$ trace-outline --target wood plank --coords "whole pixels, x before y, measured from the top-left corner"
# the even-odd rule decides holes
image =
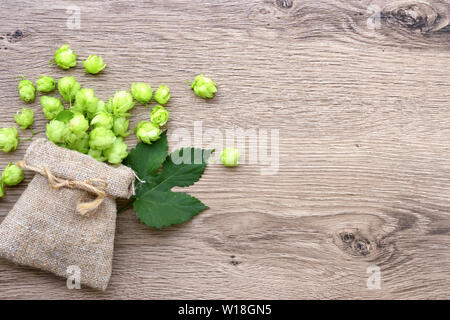
[[[2,4],[0,34],[0,127],[11,126],[15,112],[24,106],[18,97],[16,76],[26,75],[34,81],[41,73],[56,76],[73,75],[105,101],[117,90],[127,89],[133,81],[147,81],[154,87],[165,82],[172,90],[170,132],[186,128],[194,141],[194,121],[202,121],[203,130],[219,129],[222,134],[231,128],[279,130],[279,171],[274,175],[261,175],[262,164],[245,163],[232,170],[216,164],[211,165],[200,182],[187,190],[212,208],[188,223],[161,231],[147,229],[129,210],[118,217],[113,277],[106,293],[89,289],[67,290],[64,280],[42,272],[0,261],[0,298],[159,298],[279,298],[388,299],[449,298],[450,276],[450,202],[449,93],[445,88],[450,81],[449,1],[337,1],[333,0],[227,1],[108,1],[70,1],[81,8],[81,30],[67,29],[67,4],[62,1],[17,1],[3,0]],[[86,76],[81,66],[67,72],[47,65],[57,47],[68,42],[82,59],[93,53],[102,55],[109,66],[99,76]],[[219,92],[212,101],[204,101],[195,96],[184,82],[203,72],[219,83]],[[32,177],[28,172],[25,183],[8,190],[7,197],[0,202],[0,217],[7,214]],[[381,290],[367,289],[367,268],[373,265],[381,268]],[[29,143],[25,140],[13,154],[0,153],[0,166],[21,159]],[[34,127],[43,137],[46,122],[37,99],[32,105],[37,117]],[[138,105],[133,111],[132,126],[148,116],[148,109]],[[366,22],[376,23],[379,16],[379,28],[371,29]],[[127,140],[131,146],[137,141],[131,136]],[[170,135],[172,150],[177,139]]]

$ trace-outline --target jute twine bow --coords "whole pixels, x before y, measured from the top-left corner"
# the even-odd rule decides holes
[[[47,178],[50,185],[52,189],[58,189],[66,187],[66,188],[83,190],[96,195],[96,199],[90,202],[80,203],[77,206],[77,212],[83,216],[87,215],[98,208],[102,203],[106,197],[105,189],[107,188],[107,183],[103,180],[97,179],[93,179],[84,181],[68,180],[62,179],[57,177],[52,174],[48,167],[44,166],[42,169],[28,165],[22,160],[15,164],[20,168],[33,171],[38,173]],[[98,184],[103,184],[103,186],[98,186]]]

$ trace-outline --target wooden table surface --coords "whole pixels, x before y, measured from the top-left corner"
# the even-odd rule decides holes
[[[184,128],[193,136],[195,121],[201,121],[204,130],[215,129],[224,134],[227,129],[240,128],[279,133],[279,171],[272,175],[261,175],[262,163],[244,163],[234,170],[216,164],[210,165],[201,181],[187,190],[212,208],[185,224],[159,231],[144,227],[130,210],[118,216],[113,272],[109,287],[104,293],[91,289],[68,290],[65,279],[0,260],[0,299],[27,298],[107,299],[111,298],[162,299],[235,299],[359,299],[450,298],[450,92],[446,89],[450,81],[450,1],[319,0],[199,1],[166,0],[106,1],[2,0],[0,6],[0,127],[12,126],[14,113],[25,105],[18,97],[16,76],[25,75],[33,81],[43,74],[56,76],[73,75],[85,86],[95,89],[98,96],[105,100],[117,90],[129,88],[132,82],[145,81],[154,86],[164,83],[171,88],[169,133]],[[220,90],[214,99],[206,101],[196,97],[184,82],[200,73],[213,77]],[[79,66],[67,72],[47,64],[56,49],[68,42],[79,55]],[[80,61],[91,54],[101,54],[109,66],[98,76],[85,76]],[[6,198],[0,201],[0,221],[8,213],[33,176],[28,172],[24,183],[8,190]],[[14,153],[0,153],[0,166],[21,159],[30,142],[25,140]],[[35,129],[45,136],[45,121],[38,100],[32,104],[36,114]],[[138,104],[133,110],[132,125],[149,116],[149,110]],[[367,285],[368,278],[380,275],[381,283],[379,290]],[[77,9],[80,9],[80,28],[76,29]],[[134,135],[126,140],[131,146],[136,142]]]

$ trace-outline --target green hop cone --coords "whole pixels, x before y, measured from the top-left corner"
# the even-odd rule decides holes
[[[19,81],[18,87],[19,95],[22,100],[26,102],[33,102],[35,98],[35,92],[36,90],[34,84],[29,80],[23,78],[21,81]]]
[[[64,122],[54,119],[49,122],[46,126],[46,134],[48,139],[56,144],[61,144],[65,143],[66,140],[68,135],[70,134],[70,130],[69,130]]]
[[[235,148],[229,147],[231,148],[226,148],[222,151],[221,156],[221,160],[223,164],[223,165],[231,167],[237,166],[238,165],[238,161],[240,154],[239,150]]]
[[[38,80],[36,82],[36,86],[38,91],[44,93],[49,93],[55,90],[56,86],[56,82],[54,78],[47,76],[40,76]]]
[[[137,138],[144,143],[150,144],[154,141],[158,140],[160,138],[160,134],[162,133],[159,127],[159,126],[147,121],[142,121],[138,124],[137,128],[136,133]]]
[[[117,117],[127,116],[130,114],[126,113],[133,108],[135,104],[133,100],[133,96],[127,91],[119,91],[115,93],[114,97],[110,99],[107,105],[107,108],[110,113]]]
[[[71,109],[72,111],[85,114],[93,114],[97,113],[98,107],[100,100],[96,97],[93,89],[87,88],[83,88],[76,92],[75,98],[75,102]]]
[[[107,104],[105,104],[105,102],[101,100],[98,101],[100,102],[98,102],[95,110],[95,114],[102,112],[108,112]]]
[[[103,152],[102,150],[90,149],[89,148],[88,155],[89,155],[93,158],[97,160],[98,161],[103,162],[107,159],[106,158],[103,154]]]
[[[79,152],[85,154],[87,154],[89,150],[89,135],[87,132],[83,132],[75,133],[72,132],[66,136],[65,141],[67,145],[67,148],[78,151]]]
[[[34,86],[33,82],[29,80],[24,78],[25,77],[21,77],[22,79],[20,80],[18,84],[18,88],[19,90],[23,87],[30,86],[34,87]]]
[[[193,82],[192,81],[191,88],[194,90],[195,94],[202,98],[213,98],[214,94],[217,92],[216,83],[214,82],[209,78],[208,78],[201,74],[197,76]]]
[[[95,128],[102,127],[106,129],[112,129],[113,127],[114,122],[114,118],[110,113],[106,112],[99,112],[91,121],[91,126]]]
[[[6,193],[6,190],[5,185],[1,180],[0,183],[0,198],[4,198]]]
[[[64,77],[58,80],[58,90],[64,99],[66,101],[71,103],[75,98],[81,86],[79,82],[77,82],[75,78],[72,76],[68,76],[70,77]]]
[[[86,132],[89,128],[89,122],[83,115],[83,114],[78,113],[73,116],[73,118],[68,122],[67,126],[71,132],[75,133],[79,133]]]
[[[54,97],[46,96],[41,96],[40,101],[42,108],[44,114],[48,120],[53,120],[60,112],[64,110],[64,106],[60,99]]]
[[[21,129],[26,129],[32,125],[34,121],[34,113],[33,109],[29,108],[22,108],[22,110],[17,112],[14,116],[15,122],[19,125]]]
[[[22,169],[19,167],[11,163],[9,163],[7,167],[4,170],[1,176],[1,180],[5,185],[9,186],[13,186],[18,184],[23,181],[24,177],[24,173]]]
[[[128,155],[127,148],[128,148],[126,143],[125,143],[121,137],[118,137],[114,142],[110,148],[106,149],[103,153],[109,163],[114,164],[120,164]]]
[[[116,137],[112,131],[112,130],[107,129],[102,127],[97,127],[99,128],[94,128],[90,133],[90,139],[89,144],[91,149],[101,150],[105,150],[112,146],[112,145],[116,139]]]
[[[114,119],[113,131],[115,135],[121,137],[125,137],[129,135],[131,133],[128,131],[129,125],[129,120],[125,117],[120,117]]]
[[[131,92],[134,98],[135,99],[140,103],[144,105],[147,105],[151,100],[153,93],[151,86],[145,83],[133,83],[131,87]]]
[[[99,56],[94,55],[90,55],[87,59],[83,61],[83,64],[85,68],[86,73],[95,74],[97,74],[103,70],[106,66],[106,64],[104,64],[103,59]]]
[[[163,85],[160,85],[156,91],[154,95],[154,100],[158,103],[162,105],[166,104],[170,98],[171,94],[170,95],[170,90],[167,86]]]
[[[14,127],[10,127],[12,128],[1,128],[0,131],[0,149],[5,152],[8,152],[15,151],[17,147],[18,143],[18,132],[16,128]]]
[[[70,150],[69,145],[77,144],[75,143],[79,140],[80,140],[85,137],[85,134],[90,135],[86,132],[74,132],[67,128],[66,135],[65,133],[64,139],[64,143]]]
[[[64,69],[68,69],[72,67],[75,67],[77,63],[77,57],[76,53],[71,50],[68,44],[61,46],[55,53],[54,57],[54,61],[60,68]]]
[[[106,105],[103,100],[98,100],[97,105],[91,107],[93,108],[88,108],[88,109],[93,111],[88,111],[87,110],[86,115],[89,120],[92,120],[97,114],[105,112],[108,112]]]
[[[167,122],[169,118],[169,113],[163,106],[159,105],[157,105],[152,109],[150,119],[151,117],[151,122],[159,126],[164,126]]]

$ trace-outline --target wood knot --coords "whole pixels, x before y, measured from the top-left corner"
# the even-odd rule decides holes
[[[21,40],[24,36],[24,33],[20,30],[19,29],[12,33],[10,32],[9,31],[6,35],[7,41],[11,43],[17,42]]]
[[[293,0],[275,0],[267,1],[267,0],[250,8],[248,16],[249,20],[260,25],[276,27],[277,26],[282,26],[292,21],[297,19],[297,12],[290,10],[293,6]]]
[[[406,1],[396,1],[385,6],[381,11],[381,18],[388,24],[392,26],[399,26],[413,31],[424,32],[440,30],[449,24],[448,8],[441,4],[432,4],[424,1],[416,0],[408,0]]]
[[[275,2],[278,7],[284,9],[288,9],[292,7],[293,5],[293,1],[291,0],[276,0],[276,2]]]
[[[264,24],[268,24],[275,19],[276,19],[277,15],[277,9],[272,5],[262,4],[260,5],[256,5],[250,9],[250,11],[248,17],[251,21]]]
[[[354,234],[347,232],[342,232],[340,236],[341,236],[342,241],[345,243],[349,243],[353,242],[355,238],[354,235]]]
[[[371,245],[369,240],[365,239],[360,239],[352,242],[352,247],[355,252],[359,254],[364,256],[370,253],[371,249]]]
[[[371,241],[365,237],[361,233],[359,229],[355,229],[353,230],[345,230],[338,233],[338,239],[340,239],[338,246],[342,248],[345,251],[352,255],[357,256],[366,256],[370,254],[375,251],[377,247],[374,242]]]

